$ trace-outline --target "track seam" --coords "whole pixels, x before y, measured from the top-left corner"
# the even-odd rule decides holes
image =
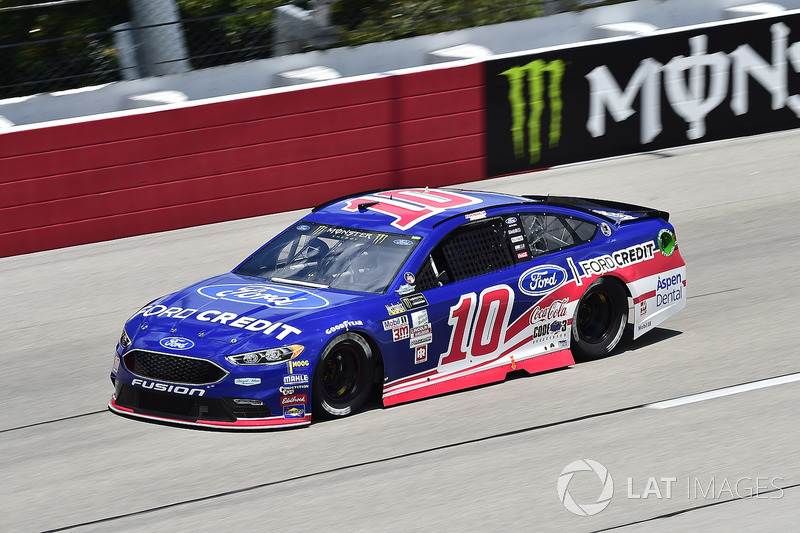
[[[99,411],[94,411],[66,417],[55,419],[34,423],[0,430],[0,434],[8,432],[20,430],[55,423],[80,418],[100,414],[107,412],[107,408]]]
[[[274,486],[324,475],[351,470],[366,466],[371,466],[458,447],[522,434],[590,419],[626,412],[642,408],[644,404],[630,407],[626,407],[583,416],[551,423],[528,427],[464,441],[452,443],[384,458],[372,460],[301,475],[210,495],[176,502],[146,509],[79,523],[43,531],[47,533],[65,531],[77,528],[105,523],[173,508],[185,505],[203,502]]]

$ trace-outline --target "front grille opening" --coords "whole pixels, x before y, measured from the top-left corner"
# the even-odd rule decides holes
[[[117,405],[133,410],[135,413],[179,420],[195,422],[199,420],[234,422],[238,419],[245,418],[267,418],[271,416],[270,410],[264,405],[244,405],[235,403],[233,398],[220,399],[178,395],[154,391],[117,382],[115,390]]]
[[[124,362],[127,369],[134,374],[140,377],[183,384],[200,385],[216,383],[227,375],[226,371],[207,360],[139,350],[133,350],[124,356]]]
[[[231,412],[238,418],[265,418],[270,416],[270,410],[264,405],[254,405],[241,402],[237,402],[232,398],[226,398],[226,402]]]

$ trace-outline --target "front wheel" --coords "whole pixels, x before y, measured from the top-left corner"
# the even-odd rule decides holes
[[[600,278],[591,285],[580,299],[573,318],[572,329],[572,350],[574,358],[578,362],[597,359],[607,356],[619,342],[623,334],[627,322],[628,308],[627,296],[622,283],[614,279]]]
[[[352,333],[344,333],[335,339],[323,350],[315,371],[313,390],[314,413],[326,418],[338,418],[347,416],[357,411],[369,397],[375,372],[375,362],[371,347],[362,336]]]

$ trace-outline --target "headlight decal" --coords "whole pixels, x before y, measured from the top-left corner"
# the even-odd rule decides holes
[[[303,352],[304,348],[302,345],[288,345],[281,347],[238,354],[226,357],[229,362],[241,366],[264,365],[275,365],[295,359]]]

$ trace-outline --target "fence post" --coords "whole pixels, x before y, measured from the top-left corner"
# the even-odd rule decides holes
[[[181,23],[179,10],[174,0],[128,0],[134,20],[132,30],[135,43],[136,57],[140,72],[144,76],[154,76],[184,72],[191,69]]]

